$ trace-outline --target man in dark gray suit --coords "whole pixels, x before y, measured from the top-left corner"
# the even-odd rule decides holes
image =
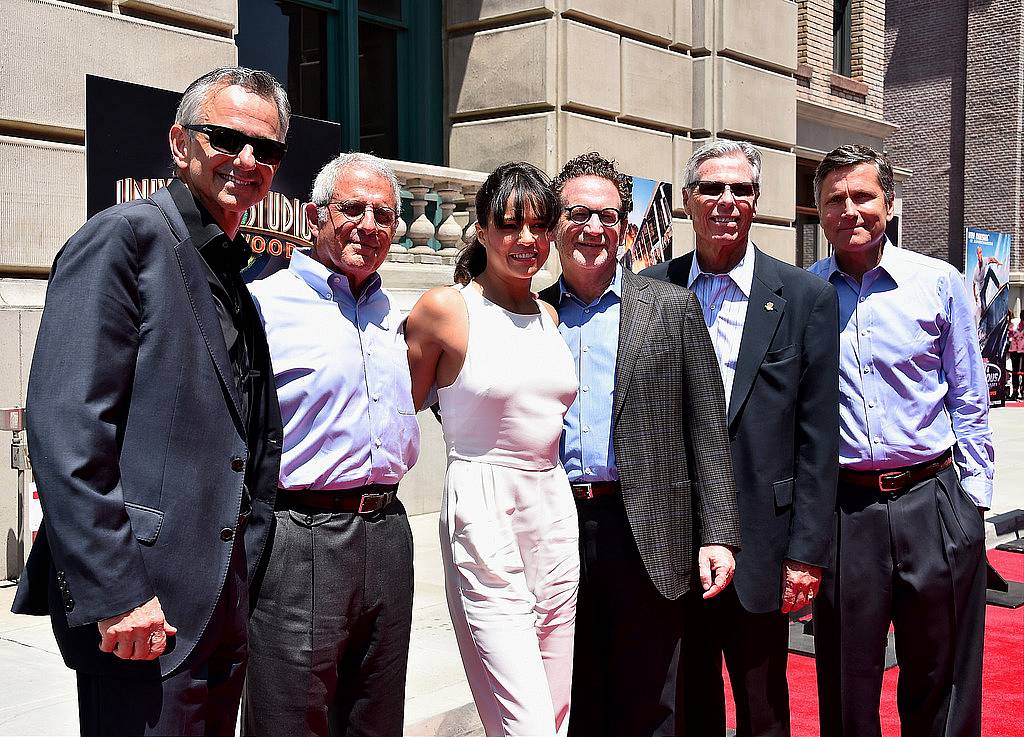
[[[178,178],[149,198],[120,204],[93,217],[60,249],[53,266],[29,381],[27,430],[45,517],[12,608],[18,613],[49,614],[64,661],[77,675],[82,734],[233,734],[246,658],[248,591],[272,522],[282,431],[264,332],[239,272],[250,250],[238,231],[244,211],[265,197],[283,155],[290,110],[284,90],[268,73],[234,67],[214,70],[192,83],[183,96],[168,138]]]
[[[569,161],[553,183],[564,210],[557,235],[563,278],[540,295],[559,310],[560,331],[573,353],[580,382],[580,395],[567,413],[561,455],[576,498],[580,524],[581,576],[577,615],[570,735],[677,735],[676,675],[684,633],[679,598],[699,582],[705,599],[719,595],[732,578],[739,535],[721,380],[700,307],[691,292],[634,275],[615,260],[631,201],[629,180],[596,152]]]
[[[748,239],[760,188],[760,155],[746,142],[714,141],[695,151],[684,172],[683,204],[693,223],[697,251],[645,270],[644,274],[691,288],[697,296],[717,354],[728,401],[729,428],[743,546],[733,587],[712,602],[690,601],[686,627],[702,632],[686,653],[683,682],[689,734],[725,735],[725,710],[721,665],[723,652],[737,706],[737,736],[782,736],[790,733],[787,675],[788,613],[804,608],[816,593],[829,552],[836,493],[838,434],[838,341],[835,334],[838,307],[835,290],[803,270],[769,257]]]

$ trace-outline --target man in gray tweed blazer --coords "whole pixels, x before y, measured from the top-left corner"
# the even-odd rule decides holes
[[[628,180],[596,152],[570,160],[553,184],[565,210],[557,231],[563,278],[540,295],[559,310],[561,332],[574,355],[581,391],[567,414],[560,454],[576,497],[580,524],[581,576],[569,735],[680,735],[681,716],[676,709],[676,676],[683,642],[681,596],[699,583],[707,599],[720,593],[731,581],[739,531],[721,376],[698,302],[690,291],[634,275],[615,261],[631,200]]]

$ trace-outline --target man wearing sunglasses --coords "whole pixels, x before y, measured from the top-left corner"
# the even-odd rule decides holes
[[[724,654],[737,707],[737,736],[790,735],[787,675],[788,613],[803,609],[814,597],[827,561],[836,490],[838,434],[838,342],[834,333],[838,306],[835,290],[803,270],[770,257],[748,240],[760,190],[761,158],[756,148],[744,142],[712,141],[694,152],[684,171],[683,207],[693,222],[697,251],[645,270],[645,274],[689,287],[696,293],[710,331],[725,389],[742,543],[732,588],[711,601],[692,600],[687,608],[686,631],[701,634],[686,640],[682,685],[686,703],[687,735],[725,735],[722,659]]]
[[[566,415],[560,455],[575,495],[580,526],[581,579],[577,610],[572,702],[568,731],[571,736],[678,734],[675,685],[684,631],[680,599],[692,586],[709,598],[719,595],[729,583],[739,538],[721,379],[700,307],[692,293],[633,274],[616,260],[631,203],[631,182],[595,151],[570,160],[552,183],[565,211],[558,226],[557,245],[563,272],[560,281],[540,294],[559,311],[560,331],[574,357],[581,391]]]
[[[328,162],[317,176],[305,212],[314,243],[308,251],[293,251],[289,268],[250,285],[267,332],[285,429],[273,542],[266,573],[250,624],[250,661],[246,684],[245,733],[259,735],[402,735],[405,686],[412,612],[413,572],[411,531],[404,507],[397,497],[399,483],[418,458],[419,438],[400,309],[383,287],[377,271],[386,258],[399,221],[400,189],[393,171],[383,160],[369,154],[345,153]]]
[[[28,430],[45,518],[20,585],[14,611],[49,615],[65,662],[76,671],[82,734],[231,734],[234,728],[245,669],[249,585],[265,545],[276,489],[281,430],[264,332],[239,273],[249,251],[238,231],[243,212],[266,195],[284,150],[290,110],[284,89],[266,72],[233,67],[214,70],[190,84],[183,95],[168,136],[176,179],[149,198],[123,203],[92,217],[64,246],[54,261],[30,376]]]

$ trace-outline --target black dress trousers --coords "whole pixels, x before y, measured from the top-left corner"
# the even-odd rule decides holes
[[[965,494],[952,466],[895,498],[840,481],[833,565],[825,573],[814,614],[821,736],[826,737],[880,737],[879,707],[888,629],[893,623],[899,672],[897,699],[902,737],[979,737],[981,733],[981,694],[985,607],[984,522],[976,506]]]
[[[682,627],[681,602],[665,599],[652,584],[636,546],[620,496],[606,496],[577,502],[580,527],[581,577],[577,608],[571,709],[568,732],[571,737],[621,736],[634,737],[678,734],[675,705],[676,677],[680,654]]]

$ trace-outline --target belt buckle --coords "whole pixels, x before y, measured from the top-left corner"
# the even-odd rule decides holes
[[[878,486],[881,493],[885,494],[897,491],[904,487],[907,480],[909,480],[910,475],[908,471],[896,471],[878,474]]]
[[[578,484],[574,484],[577,498],[585,500],[589,500],[594,498],[593,484],[588,482],[589,483]]]
[[[360,503],[357,512],[359,514],[372,514],[378,512],[386,506],[388,495],[387,493],[368,493],[361,495]]]

